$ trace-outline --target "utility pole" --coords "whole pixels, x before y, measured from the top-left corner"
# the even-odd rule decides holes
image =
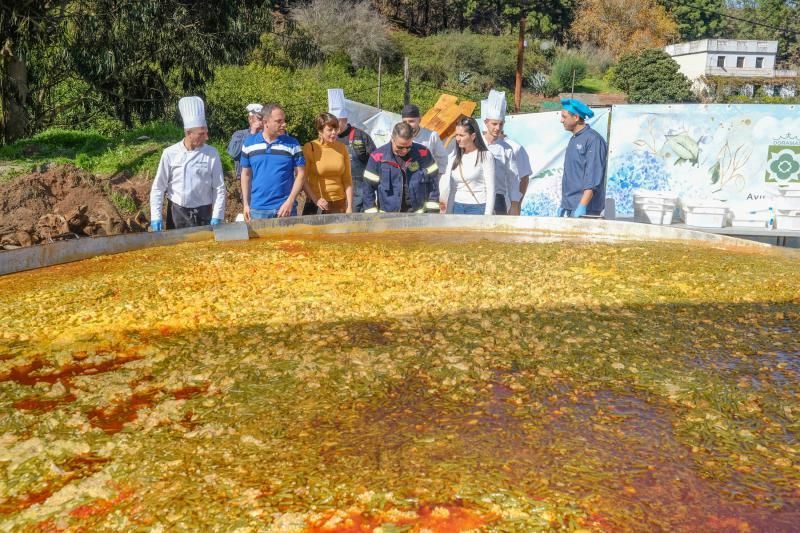
[[[519,114],[521,107],[522,85],[523,68],[524,62],[525,34],[526,17],[524,12],[520,14],[519,29],[518,48],[516,74],[514,100],[515,112]]]
[[[379,56],[378,72],[378,76],[377,99],[377,105],[378,109],[382,109],[381,106],[381,93],[382,71],[382,57]]]
[[[407,55],[404,59],[404,105],[408,105],[410,102],[410,81],[409,60]]]

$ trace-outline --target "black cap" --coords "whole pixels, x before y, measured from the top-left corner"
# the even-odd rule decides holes
[[[417,105],[411,104],[406,104],[403,108],[401,114],[401,118],[420,118],[420,111]]]

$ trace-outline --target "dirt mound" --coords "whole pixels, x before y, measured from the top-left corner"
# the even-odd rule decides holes
[[[71,165],[53,165],[0,185],[0,250],[84,236],[99,235],[110,235],[129,232],[147,231],[149,224],[149,202],[152,177],[144,175],[130,175],[124,171],[109,177],[99,178],[90,173]],[[227,191],[225,219],[231,221],[242,211],[240,183],[231,173],[225,177]]]
[[[126,220],[109,199],[103,187],[93,175],[70,165],[52,167],[20,177],[0,186],[0,247],[5,249],[62,239],[94,235],[109,235],[131,231],[131,226],[141,229],[141,224],[134,224],[141,216]]]

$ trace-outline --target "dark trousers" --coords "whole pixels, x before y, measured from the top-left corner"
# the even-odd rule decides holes
[[[193,208],[188,208],[180,206],[174,203],[170,202],[168,211],[167,224],[167,229],[177,229],[207,225],[209,225],[212,217],[212,205],[206,205]],[[169,227],[172,224],[172,228]]]
[[[507,215],[506,202],[504,195],[500,194],[496,194],[494,209],[494,215]]]

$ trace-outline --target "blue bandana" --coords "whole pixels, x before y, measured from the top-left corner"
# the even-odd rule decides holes
[[[584,103],[577,99],[562,99],[561,102],[562,108],[574,115],[578,116],[582,119],[591,118],[594,116],[594,112]]]

